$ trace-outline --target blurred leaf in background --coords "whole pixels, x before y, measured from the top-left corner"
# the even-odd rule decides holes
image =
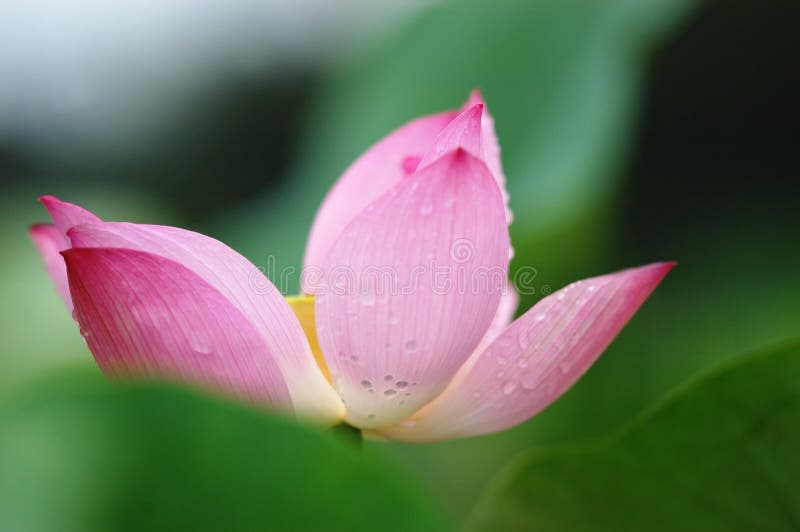
[[[474,514],[471,528],[486,530],[638,530],[671,531],[796,530],[800,522],[800,458],[796,451],[800,443],[800,343],[745,357],[684,387],[621,432],[593,442],[539,449],[526,454],[506,471]]]
[[[305,427],[249,409],[183,391],[152,385],[114,386],[78,374],[49,379],[0,408],[0,529],[12,531],[111,530],[376,530],[443,530],[446,525],[426,494],[410,483],[405,474],[377,455],[361,452],[358,446],[340,436]]]

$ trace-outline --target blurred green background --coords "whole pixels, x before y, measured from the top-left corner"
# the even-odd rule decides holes
[[[557,504],[582,503],[570,486],[581,484],[580,474],[549,463],[520,469],[555,481],[504,485],[530,450],[607,438],[690,379],[735,398],[737,390],[756,401],[764,389],[774,405],[788,405],[787,421],[757,424],[765,410],[732,402],[745,435],[783,426],[780,439],[757,446],[768,463],[773,451],[796,441],[799,351],[783,347],[773,360],[787,372],[755,370],[702,384],[705,372],[751,362],[749,353],[789,344],[800,335],[800,163],[797,163],[798,3],[792,1],[586,0],[342,3],[235,2],[53,7],[44,2],[11,2],[0,7],[0,530],[215,528],[225,521],[231,529],[390,529],[506,526],[511,528],[588,529],[580,511],[573,520],[550,519],[535,512],[514,514],[514,519],[477,519],[469,514],[480,500],[484,515],[491,515],[487,486],[515,491],[519,508],[557,484]],[[100,382],[85,346],[57,297],[27,236],[28,224],[47,219],[35,196],[50,193],[81,203],[108,219],[179,225],[213,235],[263,266],[274,255],[279,265],[298,267],[314,211],[340,172],[371,143],[412,117],[459,106],[473,87],[481,87],[497,126],[515,221],[510,230],[516,252],[512,270],[532,265],[538,291],[521,304],[525,311],[542,293],[577,279],[656,260],[678,260],[679,265],[584,379],[538,418],[503,434],[417,447],[366,441],[362,454],[352,452],[350,441],[174,390],[144,388],[116,391]],[[785,494],[800,493],[798,463],[787,463],[777,480],[763,471],[779,470],[788,453],[773,455],[779,464],[761,470],[771,481],[735,478],[745,491],[767,481],[783,503],[775,509],[753,503],[753,517],[719,529],[797,529],[800,501]],[[648,445],[648,437],[621,437],[625,450],[581,457],[581,471],[609,467],[608,455],[661,460],[680,471],[681,461]],[[677,439],[684,420],[694,430],[715,431],[728,411],[710,408],[702,423],[666,413],[652,418],[644,433]],[[646,504],[625,489],[591,494],[602,503],[625,506]],[[696,529],[713,529],[715,512],[695,520],[691,503],[679,510]],[[722,446],[736,458],[750,440],[732,435]],[[703,475],[698,492],[726,481],[715,474]],[[636,528],[617,515],[603,529]],[[722,494],[721,514],[734,504]]]

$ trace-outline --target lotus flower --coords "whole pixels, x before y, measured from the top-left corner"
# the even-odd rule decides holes
[[[101,370],[110,378],[154,378],[185,383],[326,423],[342,422],[383,437],[416,443],[501,431],[529,419],[565,392],[594,362],[674,264],[658,263],[580,281],[548,296],[512,323],[518,295],[507,283],[510,213],[493,121],[476,91],[460,111],[450,111],[414,120],[385,137],[354,162],[330,191],[316,216],[307,245],[302,296],[285,298],[253,264],[219,241],[192,231],[171,227],[104,221],[82,208],[47,195],[41,198],[54,224],[32,226],[31,233],[58,288]]]

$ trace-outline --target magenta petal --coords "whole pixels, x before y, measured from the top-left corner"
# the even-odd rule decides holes
[[[72,311],[73,306],[69,290],[64,260],[60,253],[70,246],[68,239],[52,224],[35,224],[30,229],[30,235],[42,257],[49,275],[55,284],[58,292],[68,309]]]
[[[259,269],[242,256],[224,244],[210,237],[180,228],[116,222],[103,222],[73,227],[68,233],[75,248],[122,248],[152,253],[176,262],[192,271],[226,298],[244,315],[262,336],[283,375],[291,395],[295,410],[306,416],[328,421],[339,419],[343,414],[344,407],[317,364],[301,326],[282,294]]]
[[[416,159],[426,152],[442,129],[456,116],[455,112],[449,111],[413,120],[385,137],[358,158],[344,173],[330,190],[317,213],[308,240],[304,260],[305,266],[322,266],[327,252],[349,222],[365,208],[400,181],[408,172],[416,167]]]
[[[121,249],[85,248],[65,251],[64,255],[77,319],[89,347],[101,369],[110,377],[150,377],[189,383],[257,403],[291,408],[291,399],[280,370],[263,338],[244,315],[223,295],[191,270],[173,261],[145,252]]]
[[[63,201],[52,195],[46,195],[38,198],[48,211],[56,228],[64,234],[72,227],[76,225],[90,223],[96,223],[102,221],[99,217],[79,206]]]
[[[542,300],[505,330],[483,351],[472,356],[441,395],[409,419],[381,432],[390,438],[411,441],[432,441],[495,432],[514,426],[536,415],[566,391],[592,364],[615,337],[672,267],[675,263],[657,263],[577,282]]]
[[[484,163],[460,149],[405,179],[353,220],[332,248],[325,262],[323,282],[316,296],[316,314],[319,340],[336,387],[347,406],[347,421],[359,427],[382,426],[403,419],[440,393],[486,332],[494,316],[507,275],[508,235],[500,192]]]

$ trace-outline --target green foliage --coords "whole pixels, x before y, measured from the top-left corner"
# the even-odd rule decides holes
[[[689,530],[706,531],[759,530],[796,530],[800,523],[800,387],[800,344],[796,344],[744,358],[681,389],[619,434],[583,445],[561,446],[530,451],[499,478],[495,488],[474,515],[473,527],[488,530]]]
[[[178,390],[153,385],[111,386],[82,377],[54,379],[0,409],[0,530],[29,531],[70,530],[375,530],[438,530],[443,526],[424,494],[414,489],[397,469],[373,454],[363,454],[350,440],[252,410]]]

